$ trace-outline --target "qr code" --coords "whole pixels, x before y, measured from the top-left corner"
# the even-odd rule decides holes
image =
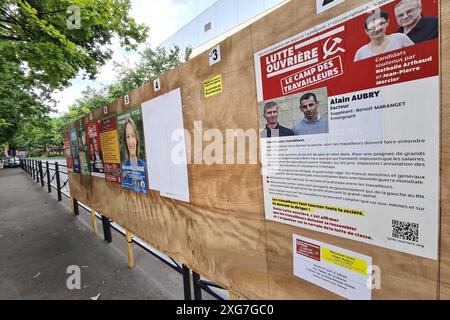
[[[416,242],[420,241],[419,240],[419,224],[394,220],[392,220],[392,224],[393,230],[392,235],[394,238],[411,241]]]

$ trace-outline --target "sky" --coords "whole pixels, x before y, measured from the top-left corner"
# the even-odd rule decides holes
[[[132,9],[130,13],[131,17],[135,18],[138,23],[145,23],[150,29],[146,46],[156,47],[213,4],[218,0],[132,0]],[[52,96],[57,102],[56,107],[59,114],[66,112],[69,106],[74,103],[76,99],[81,98],[81,92],[89,86],[95,88],[99,88],[105,85],[112,83],[116,77],[113,66],[113,61],[127,63],[132,66],[138,62],[140,57],[138,52],[128,52],[121,48],[118,41],[114,40],[111,46],[114,53],[112,58],[106,65],[102,67],[95,81],[83,80],[81,76],[73,80],[71,86],[62,91],[57,92]]]

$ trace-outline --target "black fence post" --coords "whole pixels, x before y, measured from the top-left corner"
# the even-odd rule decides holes
[[[32,176],[32,170],[31,159],[28,159],[28,173],[31,178]]]
[[[38,183],[42,180],[39,179],[40,175],[39,170],[39,160],[36,160],[36,183]]]
[[[50,162],[46,161],[46,165],[47,179],[48,193],[51,193],[51,179],[50,174],[49,163]]]
[[[42,165],[42,161],[39,161],[39,169],[41,184],[42,187],[44,187],[43,169]]]
[[[72,199],[73,213],[75,216],[79,216],[79,205],[77,200],[73,198]]]
[[[188,267],[184,265],[183,264],[182,269],[183,280],[184,296],[185,300],[192,300],[191,292],[190,279],[190,271]]]
[[[193,283],[194,295],[194,300],[202,300],[202,293],[201,288],[199,283],[200,279],[201,279],[199,274],[193,271],[192,272]]]
[[[57,189],[57,193],[58,201],[62,201],[61,191],[60,178],[59,171],[59,167],[58,162],[55,162],[56,180]]]
[[[40,181],[40,177],[39,164],[39,160],[36,160],[36,182],[39,183]]]
[[[35,160],[32,160],[32,175],[34,181],[36,179],[35,172]]]
[[[111,243],[112,241],[111,226],[110,221],[108,217],[102,215],[102,223],[103,229],[104,239],[107,243]]]

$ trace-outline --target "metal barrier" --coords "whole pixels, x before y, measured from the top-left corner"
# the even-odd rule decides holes
[[[56,190],[58,201],[62,201],[62,194],[72,202],[75,215],[79,215],[79,206],[90,214],[92,209],[75,199],[71,198],[70,193],[68,171],[67,166],[57,162],[51,163],[45,160],[45,168],[41,160],[26,159],[20,159],[20,167],[32,178],[43,187],[47,185],[48,194],[52,192],[52,189]],[[191,289],[191,271],[186,265],[181,265],[171,258],[166,259],[160,254],[151,249],[149,245],[144,242],[133,237],[132,242],[164,263],[183,276],[183,283],[185,300],[192,300]],[[207,280],[202,280],[200,275],[192,270],[192,280],[194,296],[194,300],[202,300],[202,290],[219,300],[225,300],[224,296],[217,291],[226,291],[223,288]],[[108,243],[112,242],[111,228],[126,238],[126,232],[121,227],[105,216],[96,213],[95,217],[102,222],[104,240]],[[66,168],[62,171],[60,168]]]

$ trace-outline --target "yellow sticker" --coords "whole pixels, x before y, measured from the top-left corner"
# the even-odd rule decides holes
[[[351,256],[322,246],[322,260],[327,262],[333,264],[340,266],[365,276],[367,275],[367,269],[368,265],[367,261],[357,258]]]
[[[214,96],[223,92],[222,80],[221,75],[219,75],[205,81],[204,84],[204,90],[205,98],[208,98]]]

